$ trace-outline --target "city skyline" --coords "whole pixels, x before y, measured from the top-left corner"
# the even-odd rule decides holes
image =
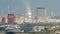
[[[33,13],[31,14],[35,14],[37,6],[38,7],[42,7],[47,8],[47,12],[49,15],[52,11],[52,13],[56,13],[59,14],[60,10],[60,6],[59,8],[60,4],[59,6],[60,1],[59,3],[60,0],[27,0],[29,1],[25,0],[0,0],[0,16],[4,16],[8,14],[8,7],[9,5],[9,9],[12,13],[13,10],[15,14],[16,12],[16,15],[20,15],[19,16],[25,13],[27,12],[25,11],[28,11],[27,7],[31,7],[29,8],[32,10],[29,10]],[[28,3],[28,6],[27,5]]]

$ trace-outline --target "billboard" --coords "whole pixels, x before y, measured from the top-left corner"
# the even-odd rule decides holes
[[[12,19],[16,17],[14,16],[7,16],[7,18],[8,18]]]

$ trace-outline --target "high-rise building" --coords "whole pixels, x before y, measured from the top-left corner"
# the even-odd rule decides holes
[[[4,26],[5,22],[5,17],[2,17],[2,23]]]
[[[13,25],[15,24],[15,18],[14,14],[8,14],[7,19],[8,17],[8,24]]]
[[[2,23],[2,17],[0,15],[0,26]]]

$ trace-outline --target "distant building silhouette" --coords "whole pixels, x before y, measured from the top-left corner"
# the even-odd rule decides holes
[[[7,19],[8,17],[8,24],[12,25],[15,24],[15,18],[14,14],[8,14]]]
[[[2,17],[2,23],[4,26],[5,22],[5,17]]]

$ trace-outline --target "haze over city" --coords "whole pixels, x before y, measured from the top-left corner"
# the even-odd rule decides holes
[[[60,0],[0,0],[0,34],[60,34]]]
[[[60,4],[59,6],[60,1],[59,3],[60,0],[0,0],[0,16],[4,16],[8,14],[8,6],[10,11],[11,11],[12,14],[12,12],[15,13],[15,14],[20,16],[21,15],[25,13],[26,13],[27,10],[28,12],[27,7],[28,6],[30,10],[33,14],[35,14],[36,8],[39,7],[43,7],[47,8],[47,13],[49,16],[51,12],[54,13],[55,13],[59,14],[60,10],[60,6],[59,8]]]

